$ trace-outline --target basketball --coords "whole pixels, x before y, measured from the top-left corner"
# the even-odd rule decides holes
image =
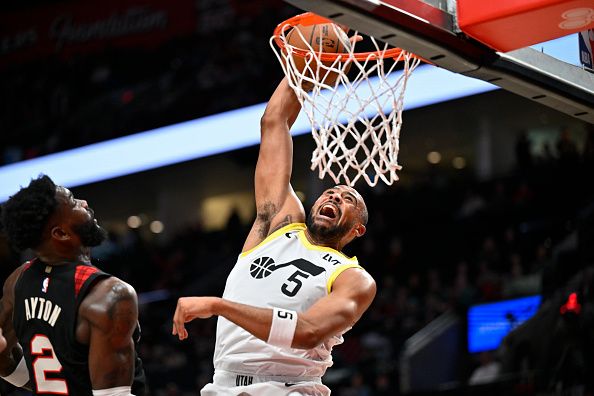
[[[347,53],[350,49],[350,44],[349,37],[341,28],[334,24],[330,23],[303,26],[305,25],[296,25],[287,35],[287,43],[292,46],[300,49],[309,50],[313,50],[317,53]],[[307,68],[307,60],[300,56],[294,56],[295,66],[297,70],[305,76],[324,83],[331,86],[335,83],[339,73],[326,69],[333,64],[333,61],[325,61],[321,63],[326,67],[320,66],[318,71],[318,65],[316,59],[312,59]],[[345,74],[349,69],[351,64],[346,64],[344,70]]]

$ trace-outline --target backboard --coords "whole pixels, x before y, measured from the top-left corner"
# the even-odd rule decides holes
[[[563,61],[534,48],[526,47],[502,53],[462,32],[458,25],[456,3],[450,0],[285,0],[295,6],[320,15],[393,45],[414,53],[442,68],[461,74],[486,81],[504,89],[560,111],[587,122],[594,124],[594,75],[583,68]]]

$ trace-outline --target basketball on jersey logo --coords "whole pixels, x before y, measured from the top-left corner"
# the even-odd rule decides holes
[[[258,279],[264,278],[270,275],[276,268],[274,265],[275,263],[273,259],[269,257],[262,257],[255,259],[252,263],[250,267],[250,273],[253,278]]]

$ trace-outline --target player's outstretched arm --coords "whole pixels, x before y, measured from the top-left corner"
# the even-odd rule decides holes
[[[3,295],[0,301],[0,325],[5,344],[3,349],[0,352],[0,375],[8,382],[18,387],[30,389],[29,373],[24,360],[22,349],[18,342],[12,320],[14,305],[14,287],[24,267],[24,265],[15,270],[6,280],[3,287]]]
[[[293,345],[298,348],[311,348],[316,346],[333,335],[346,330],[354,325],[361,317],[371,304],[376,294],[376,285],[374,279],[364,270],[357,268],[351,268],[340,274],[333,284],[331,293],[326,297],[319,300],[306,311],[299,314]]]
[[[267,105],[265,112],[261,120],[261,141],[255,176],[255,195],[257,215],[256,220],[243,247],[243,251],[249,250],[258,244],[273,231],[284,225],[296,222],[304,222],[305,214],[302,204],[295,194],[290,183],[293,158],[293,142],[289,131],[298,116],[301,106],[297,98],[285,79],[283,79],[276,89]]]
[[[98,282],[83,301],[79,310],[81,320],[77,329],[77,339],[89,345],[89,370],[93,390],[106,390],[124,387],[130,387],[133,381],[135,352],[132,335],[137,325],[138,317],[138,310],[137,295],[132,287],[119,279],[111,277]]]
[[[375,280],[366,272],[359,269],[350,269],[343,272],[334,283],[332,292],[327,296],[319,300],[308,310],[297,314],[295,331],[290,342],[291,348],[310,349],[320,344],[332,336],[346,330],[357,322],[371,303],[376,293]],[[214,315],[222,316],[264,341],[269,341],[274,311],[268,308],[259,308],[229,301],[216,297],[187,297],[179,299],[173,321],[173,333],[183,340],[189,336],[185,328],[185,323],[197,318],[208,318]]]
[[[3,295],[1,300],[0,298],[0,326],[2,330],[5,343],[3,350],[0,353],[0,375],[4,377],[10,374],[16,367],[18,362],[13,355],[12,350],[17,343],[16,335],[13,327],[12,318],[14,306],[14,285],[21,271],[17,270],[12,273],[6,280],[3,287]]]

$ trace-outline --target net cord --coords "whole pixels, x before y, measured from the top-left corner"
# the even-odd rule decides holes
[[[341,54],[331,61],[321,61],[322,47],[313,48],[297,28],[296,32],[307,46],[307,55],[303,58],[287,41],[285,33],[291,29],[283,27],[279,37],[272,37],[270,42],[291,87],[295,92],[312,126],[311,130],[316,146],[311,158],[311,170],[317,170],[321,180],[328,175],[336,182],[353,186],[361,177],[371,186],[375,186],[380,180],[389,186],[398,180],[397,172],[403,168],[398,164],[399,143],[405,92],[409,76],[420,63],[420,59],[405,51],[398,52],[389,67],[384,56],[389,46],[369,37],[377,52],[370,52],[363,61],[355,57],[357,43],[344,43],[341,33],[335,32],[349,53]],[[306,66],[300,71],[295,61],[296,57],[302,57]],[[284,45],[284,49],[274,44],[279,38]],[[395,71],[399,63],[403,65],[403,71]],[[373,76],[377,77],[376,85],[369,79]],[[347,75],[347,64],[351,69]],[[337,75],[335,82],[330,80]],[[341,28],[332,25],[335,30]]]

